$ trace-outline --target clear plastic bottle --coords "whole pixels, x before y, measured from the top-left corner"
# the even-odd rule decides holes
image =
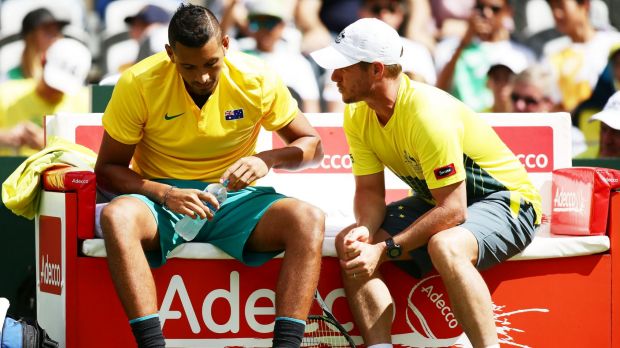
[[[193,240],[197,235],[203,226],[208,221],[207,219],[195,218],[185,215],[181,220],[176,223],[174,227],[177,234],[181,236],[184,240],[189,241]],[[227,190],[226,188],[227,182],[222,183],[211,183],[203,190],[214,195],[221,205],[227,198]],[[212,206],[208,203],[204,202],[209,209],[213,210]]]

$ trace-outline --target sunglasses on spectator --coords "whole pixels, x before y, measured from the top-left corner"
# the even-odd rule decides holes
[[[497,14],[502,11],[503,7],[503,6],[492,5],[480,4],[482,3],[477,3],[474,8],[479,12],[481,13],[485,11],[485,9],[489,8],[494,13],[492,14]]]
[[[511,101],[514,103],[519,102],[517,101],[522,100],[525,104],[529,106],[533,106],[538,105],[541,101],[541,99],[537,99],[533,97],[520,95],[516,93],[512,93],[510,96]]]
[[[278,18],[274,17],[254,17],[249,20],[249,29],[254,32],[258,31],[262,29],[271,30],[275,28],[278,24],[282,22],[282,20]]]

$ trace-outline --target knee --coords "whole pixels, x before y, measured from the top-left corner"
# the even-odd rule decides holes
[[[295,210],[294,214],[299,226],[300,236],[294,237],[293,239],[304,245],[309,246],[321,247],[324,238],[325,222],[325,215],[322,210],[308,203],[302,202]]]
[[[102,209],[100,217],[100,223],[104,239],[108,241],[116,240],[121,241],[131,238],[131,233],[136,230],[134,229],[137,213],[135,210],[134,203],[123,197],[116,199],[109,203]]]
[[[450,269],[453,269],[456,264],[464,260],[463,253],[455,242],[449,238],[440,234],[437,234],[430,238],[427,247],[427,251],[436,270],[441,274]]]
[[[347,235],[351,228],[351,226],[350,226],[338,233],[336,237],[335,238],[335,247],[339,258],[343,259],[345,255],[344,254],[344,244],[345,236]]]

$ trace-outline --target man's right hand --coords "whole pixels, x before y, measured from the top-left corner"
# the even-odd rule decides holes
[[[193,218],[199,217],[202,219],[206,218],[210,221],[213,217],[215,211],[219,210],[219,203],[214,195],[207,192],[195,189],[190,189],[172,188],[170,192],[166,195],[165,206],[171,211],[189,216]],[[213,212],[206,206],[204,202],[208,203],[214,210]]]

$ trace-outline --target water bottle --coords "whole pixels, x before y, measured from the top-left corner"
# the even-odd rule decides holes
[[[207,220],[208,219],[194,218],[186,215],[179,221],[174,226],[176,233],[181,236],[184,240],[189,241],[193,240],[197,235]],[[223,184],[217,183],[210,184],[203,190],[210,193],[216,197],[217,201],[221,204],[227,199],[227,188],[226,190],[227,180]],[[208,202],[204,202],[211,211],[215,210]]]

